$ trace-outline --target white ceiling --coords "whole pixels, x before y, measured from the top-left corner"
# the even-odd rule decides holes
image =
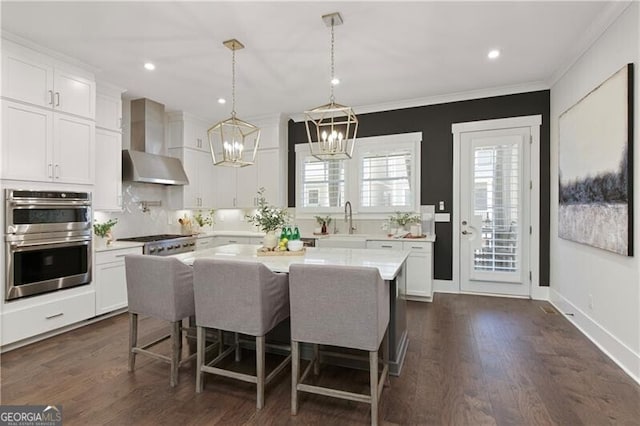
[[[342,81],[336,88],[336,102],[358,107],[496,88],[536,84],[544,88],[592,41],[621,9],[620,3],[609,2],[292,2],[17,2],[1,1],[2,30],[80,60],[93,67],[97,78],[126,88],[129,97],[148,97],[165,104],[168,110],[183,110],[212,121],[223,118],[229,114],[231,106],[217,104],[218,97],[231,98],[231,52],[221,44],[225,39],[236,38],[247,46],[237,53],[237,114],[243,118],[275,113],[295,114],[327,102],[329,95],[329,60],[330,32],[321,19],[322,14],[340,11],[345,24],[336,27],[336,74]],[[499,48],[503,55],[491,62],[486,55],[491,48]],[[152,73],[143,69],[144,61],[153,61],[157,67]]]

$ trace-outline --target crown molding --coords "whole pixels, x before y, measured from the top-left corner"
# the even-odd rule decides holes
[[[428,97],[408,99],[377,104],[356,106],[353,108],[356,114],[362,114],[402,109],[439,104],[483,98],[515,94],[544,90],[548,90],[550,86],[545,82],[541,81],[537,81],[519,85],[505,86],[439,95]],[[296,122],[304,121],[304,113],[289,114],[289,118]]]
[[[580,37],[578,37],[570,52],[566,55],[567,59],[551,76],[548,80],[549,87],[553,87],[575,64],[595,43],[634,1],[615,1],[608,3],[603,11],[588,27]]]
[[[9,41],[53,58],[61,62],[80,68],[86,72],[94,74],[100,73],[101,69],[97,67],[81,61],[77,59],[35,43],[29,40],[2,29],[1,33],[2,39]]]

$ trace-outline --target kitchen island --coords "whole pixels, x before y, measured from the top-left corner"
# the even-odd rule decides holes
[[[402,367],[408,344],[407,333],[406,304],[406,261],[410,252],[401,250],[395,251],[372,249],[322,248],[307,248],[302,255],[272,256],[258,256],[257,251],[260,245],[232,244],[199,251],[180,254],[173,256],[190,265],[197,259],[204,258],[213,258],[232,259],[242,261],[256,261],[262,263],[274,272],[288,273],[290,265],[296,263],[322,265],[370,267],[377,268],[382,279],[389,282],[390,299],[389,343],[389,368],[390,374],[399,375]]]

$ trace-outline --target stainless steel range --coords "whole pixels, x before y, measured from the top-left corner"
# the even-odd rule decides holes
[[[195,251],[196,242],[197,238],[193,236],[188,236],[177,234],[161,234],[159,235],[145,236],[119,239],[119,241],[139,242],[144,243],[143,248],[143,254],[148,255],[164,256],[188,252]]]

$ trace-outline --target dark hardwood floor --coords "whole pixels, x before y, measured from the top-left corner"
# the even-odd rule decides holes
[[[382,424],[423,425],[640,425],[640,387],[559,314],[546,314],[541,307],[551,307],[545,302],[474,296],[437,294],[433,304],[410,302],[408,311],[410,345],[401,377],[391,377],[390,386],[383,391],[380,411]],[[194,362],[182,368],[178,387],[169,388],[169,365],[139,355],[135,373],[127,373],[127,315],[121,315],[1,355],[1,404],[63,404],[64,425],[93,425],[158,424],[281,425],[285,424],[340,425],[370,423],[368,405],[301,393],[299,416],[290,416],[290,373],[284,372],[266,390],[265,409],[255,412],[255,386],[219,377],[207,377],[203,394],[196,394]],[[368,373],[323,366],[322,383],[337,382],[352,390],[367,391]],[[155,320],[143,319],[140,336],[155,336],[169,329]],[[242,366],[251,366],[252,354],[246,350]]]

